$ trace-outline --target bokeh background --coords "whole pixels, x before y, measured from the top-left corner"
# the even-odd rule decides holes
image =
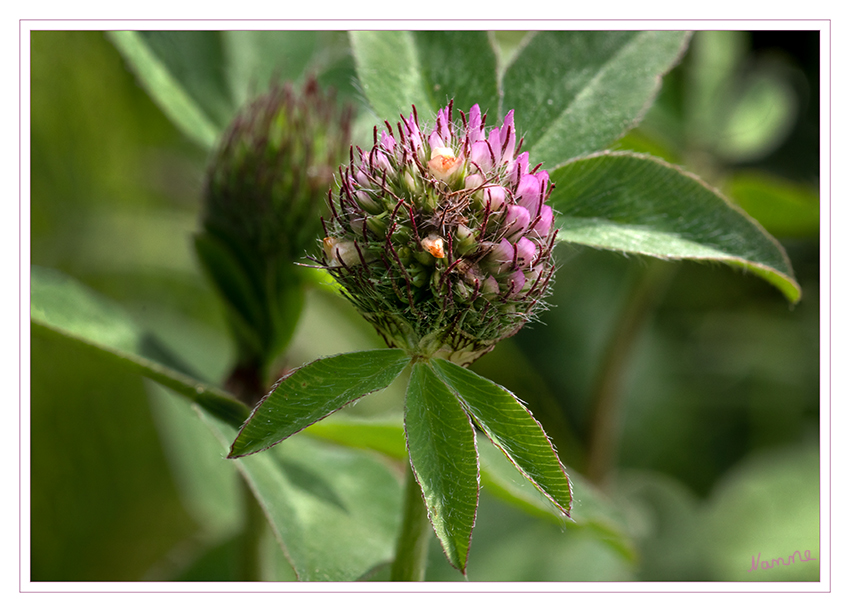
[[[483,493],[469,564],[470,580],[818,580],[818,562],[751,572],[751,557],[787,557],[798,549],[819,557],[819,78],[819,32],[697,32],[682,63],[666,77],[660,96],[640,127],[613,147],[645,151],[682,165],[722,189],[782,242],[804,292],[794,308],[768,283],[723,266],[656,261],[561,245],[552,307],[541,319],[473,366],[526,400],[572,470],[585,474],[600,376],[614,346],[624,357],[614,368],[617,437],[613,467],[599,484],[621,516],[637,553],[626,557],[601,541],[514,508]],[[221,306],[201,273],[190,244],[198,223],[205,154],[180,134],[143,91],[103,32],[32,32],[31,42],[31,263],[60,270],[122,305],[140,324],[154,330],[173,351],[211,378],[220,381],[232,359]],[[221,580],[230,577],[229,534],[240,519],[234,473],[219,469],[213,493],[195,491],[195,475],[223,462],[220,449],[192,435],[191,412],[171,409],[180,400],[96,354],[63,341],[34,335],[32,339],[31,472],[31,580]],[[381,346],[378,338],[339,297],[313,290],[287,359],[294,365],[321,355]],[[326,73],[341,97],[360,105],[344,33],[321,33],[316,47],[334,67]],[[460,580],[434,541],[428,579]],[[498,35],[505,55],[520,41],[519,32]],[[398,408],[366,405],[363,412]],[[272,577],[286,578],[285,566]]]

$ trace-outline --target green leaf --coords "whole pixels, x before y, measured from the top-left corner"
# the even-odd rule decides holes
[[[653,31],[647,32],[603,31],[569,32],[537,32],[518,52],[504,74],[502,86],[504,93],[500,114],[514,108],[516,126],[534,163],[542,162],[546,168],[552,168],[565,161],[604,148],[638,123],[660,89],[661,78],[682,56],[690,36],[685,32]]]
[[[820,223],[819,208],[819,196],[817,188],[778,177],[750,171],[737,173],[729,178],[724,186],[724,191],[742,208],[775,236],[801,238],[818,236]]]
[[[239,474],[234,463],[222,460],[221,444],[198,415],[198,409],[191,406],[189,401],[154,384],[149,384],[147,391],[148,408],[157,426],[158,441],[167,458],[172,476],[177,486],[182,504],[198,525],[203,525],[203,538],[206,542],[217,541],[231,534],[241,531],[242,521]]]
[[[388,387],[401,373],[411,360],[401,349],[379,349],[375,350],[343,354],[316,360],[293,371],[278,381],[271,392],[254,410],[241,429],[232,446],[229,457],[237,458],[267,449],[303,429],[364,396]]]
[[[232,114],[233,106],[222,72],[222,56],[218,32],[156,32],[116,31],[107,34],[139,79],[141,84],[172,122],[199,145],[208,149],[213,147],[221,130]]]
[[[357,93],[354,86],[354,66],[349,47],[347,33],[343,31],[313,31],[293,30],[285,31],[263,30],[247,30],[243,31],[226,31],[221,33],[229,86],[236,104],[240,106],[258,93],[266,91],[271,82],[299,82],[307,75],[315,76],[323,88],[332,88],[340,98],[351,98]]]
[[[33,267],[31,277],[31,316],[33,331],[49,335],[59,335],[69,340],[95,349],[116,359],[121,365],[187,397],[214,415],[237,426],[243,422],[248,413],[248,408],[234,397],[199,380],[154,337],[134,324],[119,306],[94,293],[74,280],[56,271]]]
[[[32,581],[115,581],[138,580],[156,566],[178,545],[197,531],[197,525],[184,509],[150,415],[144,380],[109,357],[55,334],[47,335],[33,325],[31,342],[29,398],[21,408],[27,424],[22,432],[31,450],[27,450],[27,518],[30,524],[26,541],[32,558],[26,566]]]
[[[401,113],[410,114],[412,104],[416,106],[420,118],[428,121],[428,111],[434,113],[454,98],[454,108],[467,112],[473,104],[479,104],[483,112],[497,110],[498,94],[495,51],[488,35],[484,32],[430,32],[358,31],[349,33],[358,74],[363,91],[379,118],[394,122]]]
[[[272,80],[297,81],[308,70],[319,75],[321,80],[343,79],[345,87],[351,77],[337,56],[344,57],[347,51],[330,36],[322,36],[326,44],[317,55],[321,33],[312,31],[158,31],[154,32],[120,31],[107,34],[139,79],[140,83],[173,123],[195,142],[208,149],[214,146],[219,135],[232,119],[237,109],[255,95],[266,90]],[[324,74],[329,68],[340,74]]]
[[[365,95],[378,117],[392,121],[402,112],[407,113],[413,104],[422,109],[431,109],[431,100],[422,77],[413,34],[409,32],[377,31],[354,31],[349,33],[359,80]]]
[[[565,521],[562,513],[516,469],[504,453],[481,437],[477,444],[480,463],[481,485],[494,496],[532,515],[545,518],[558,525],[573,529],[582,529],[592,531],[595,537],[609,545],[628,561],[636,560],[635,546],[629,535],[625,520],[617,508],[607,497],[579,475],[570,476],[574,502],[570,521]],[[395,459],[404,459],[407,454],[404,444],[404,430],[402,425],[393,422],[358,420],[345,417],[341,413],[314,425],[304,432],[310,436],[353,448],[373,450]]]
[[[416,362],[412,369],[405,404],[405,428],[411,465],[424,496],[429,518],[450,563],[465,574],[469,548],[478,502],[478,459],[472,423],[459,402],[428,363]]]
[[[233,462],[245,478],[268,519],[278,542],[300,581],[354,581],[375,566],[392,558],[401,510],[401,487],[392,467],[366,453],[325,444],[299,436],[262,453],[239,459]],[[236,433],[232,427],[208,421],[225,449]]]
[[[356,420],[342,417],[343,413],[339,414],[315,424],[305,431],[310,436],[342,445],[356,448],[373,450],[392,458],[401,460],[407,457],[403,425],[393,422],[376,422],[360,419]]]
[[[628,530],[626,520],[618,508],[601,492],[579,475],[574,474],[570,478],[574,503],[569,520],[564,520],[563,514],[555,508],[549,500],[524,477],[520,475],[506,456],[493,444],[479,442],[478,446],[481,469],[481,487],[495,497],[513,505],[534,516],[538,516],[570,530],[584,530],[592,533],[594,537],[608,545],[625,559],[632,562],[637,559],[637,552]]]
[[[572,501],[570,481],[546,433],[528,410],[511,392],[467,369],[442,359],[434,359],[432,367],[459,400],[478,426],[505,454],[523,475],[537,487],[554,504],[569,517]]]
[[[388,561],[392,556],[400,511],[401,487],[390,467],[362,452],[328,447],[312,441],[295,439],[264,454],[225,464],[218,458],[221,469],[235,465],[247,479],[269,519],[276,537],[301,580],[353,580],[378,563]],[[247,407],[226,394],[143,356],[154,352],[168,356],[150,335],[143,332],[115,305],[58,272],[34,267],[32,273],[32,310],[33,332],[50,337],[60,337],[82,346],[92,347],[124,366],[184,395],[206,409],[208,414],[230,416],[225,420],[202,418],[215,433],[222,448],[227,448],[248,411]]]
[[[482,113],[490,112],[494,114],[498,111],[498,92],[496,55],[493,43],[485,31],[418,31],[414,35],[424,81],[431,96],[431,110],[435,111],[445,106],[453,99],[455,109],[467,113],[474,104],[479,104]]]
[[[685,259],[717,261],[749,270],[776,286],[793,304],[800,299],[800,288],[794,276],[789,259],[781,245],[760,226],[718,192],[693,175],[664,161],[647,156],[623,152],[619,153],[601,153],[569,162],[549,173],[556,186],[548,202],[558,211],[559,240],[601,248],[670,259]]]
[[[314,54],[318,43],[318,32],[312,31],[243,30],[221,32],[224,53],[226,60],[228,83],[238,107],[259,92],[265,91],[272,80],[281,81],[295,81],[303,74]]]

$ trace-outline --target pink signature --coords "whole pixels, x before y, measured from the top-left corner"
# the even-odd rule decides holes
[[[817,559],[811,557],[811,551],[806,549],[802,555],[798,549],[786,559],[782,557],[761,561],[759,552],[758,557],[754,556],[752,558],[752,565],[748,572],[760,569],[771,569],[781,564],[787,566],[795,563],[795,557],[799,558],[799,561],[803,563],[811,561],[816,561]]]

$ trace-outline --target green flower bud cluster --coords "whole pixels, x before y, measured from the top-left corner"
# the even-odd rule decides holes
[[[204,230],[231,243],[235,243],[264,258],[282,258],[288,263],[303,256],[305,250],[312,248],[319,229],[319,217],[324,207],[324,196],[333,178],[333,173],[344,157],[350,140],[350,108],[339,110],[332,97],[322,93],[315,79],[307,80],[301,92],[296,92],[290,84],[278,84],[243,108],[229,126],[209,167],[205,189]]]
[[[299,92],[289,84],[278,84],[246,105],[231,122],[211,160],[206,177],[201,233],[195,237],[195,246],[201,263],[226,303],[228,319],[237,342],[239,362],[248,369],[265,370],[289,341],[303,304],[303,283],[294,262],[313,249],[320,232],[320,216],[326,209],[325,194],[333,182],[333,172],[343,160],[350,142],[351,111],[348,107],[340,109],[330,95],[323,94],[315,80],[310,77]]]

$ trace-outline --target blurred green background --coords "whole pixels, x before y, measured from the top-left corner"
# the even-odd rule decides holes
[[[751,557],[787,557],[798,549],[819,557],[819,345],[818,106],[819,44],[817,32],[699,32],[681,65],[666,77],[661,94],[641,126],[615,147],[649,152],[685,166],[724,191],[775,235],[786,249],[803,290],[803,300],[793,308],[766,282],[721,266],[663,262],[561,245],[552,308],[534,325],[498,347],[472,368],[513,390],[529,404],[572,469],[586,473],[593,404],[601,364],[613,339],[631,339],[619,377],[617,467],[602,486],[625,520],[639,555],[630,561],[599,541],[532,516],[483,494],[469,562],[469,580],[818,580],[818,562],[751,572]],[[142,325],[156,331],[172,350],[213,380],[221,380],[232,358],[220,305],[199,270],[190,242],[198,223],[205,154],[177,131],[138,85],[102,32],[33,32],[31,40],[32,264],[61,270],[123,306]],[[93,353],[58,339],[32,336],[31,576],[32,580],[225,580],[240,510],[234,475],[212,440],[205,447],[191,411],[172,408],[181,401]],[[345,302],[326,292],[313,291],[287,360],[294,365],[318,356],[381,345],[378,338]],[[340,55],[334,77],[343,97],[358,101],[342,33],[324,37],[322,49]],[[428,579],[461,580],[434,542]],[[643,288],[647,297],[632,336],[617,323]],[[196,474],[218,473],[213,493],[195,490]],[[285,563],[270,544],[271,578],[286,578]],[[519,36],[504,32],[499,38],[507,55]]]

